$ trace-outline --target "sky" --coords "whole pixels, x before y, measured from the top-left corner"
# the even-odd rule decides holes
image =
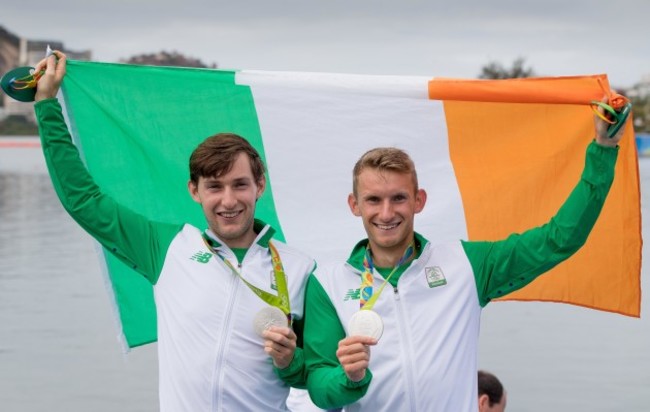
[[[539,76],[584,75],[606,73],[613,88],[628,88],[650,75],[650,0],[550,0],[542,1],[502,0],[437,1],[399,0],[206,0],[128,0],[94,1],[63,0],[53,1],[34,0],[29,2],[5,2],[0,13],[0,25],[18,36],[33,40],[59,40],[70,50],[91,50],[95,61],[115,62],[137,54],[158,52],[162,50],[179,52],[225,69],[242,69],[454,77],[459,78],[476,78],[487,63],[495,61],[509,68],[519,56]]]

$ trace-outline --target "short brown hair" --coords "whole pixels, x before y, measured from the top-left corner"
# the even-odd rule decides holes
[[[244,153],[249,157],[252,173],[256,182],[260,182],[264,176],[265,168],[260,156],[256,149],[245,139],[237,134],[229,133],[220,133],[207,138],[201,143],[197,147],[190,156],[189,165],[190,179],[194,184],[198,184],[199,177],[218,177],[230,172],[237,157],[240,153]]]
[[[371,168],[380,171],[388,171],[403,174],[411,174],[416,192],[418,189],[418,182],[417,175],[414,163],[408,154],[402,150],[392,147],[378,147],[370,150],[363,154],[354,166],[353,173],[353,192],[356,197],[357,193],[358,178],[362,171],[367,168]]]
[[[484,394],[488,395],[489,403],[490,407],[500,403],[502,399],[504,390],[503,385],[495,375],[487,371],[479,370],[478,373],[478,395],[479,397]]]

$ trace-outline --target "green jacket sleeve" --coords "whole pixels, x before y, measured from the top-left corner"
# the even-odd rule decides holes
[[[302,389],[306,388],[306,371],[304,359],[303,342],[303,334],[304,326],[303,318],[298,320],[293,323],[293,329],[297,336],[297,346],[294,353],[294,357],[289,365],[285,368],[281,369],[274,367],[274,371],[280,379],[288,385],[293,387]]]
[[[55,190],[64,208],[76,222],[105,248],[119,259],[147,278],[152,283],[156,283],[169,245],[182,226],[151,222],[144,217],[117,203],[109,196],[103,193],[94,181],[84,165],[67,129],[58,99],[46,99],[35,104],[35,109],[43,151],[50,176]]]
[[[614,178],[614,170],[619,148],[602,147],[593,141],[587,148],[585,166],[580,180],[558,212],[548,223],[519,234],[513,234],[504,240],[493,242],[463,242],[463,246],[473,269],[481,306],[485,306],[491,299],[503,296],[523,287],[572,255],[584,245],[601,211]]]
[[[306,295],[305,324],[304,342],[305,362],[308,374],[307,385],[310,396],[315,405],[324,409],[338,408],[356,401],[366,394],[373,375],[368,369],[365,378],[359,382],[350,381],[343,370],[336,355],[339,341],[345,338],[346,334],[334,307],[326,293],[316,277],[312,275],[308,280]]]
[[[294,357],[289,366],[285,368],[281,369],[274,366],[274,370],[277,375],[283,382],[292,387],[303,389],[306,388],[306,378],[304,356],[303,348],[297,347],[294,353]]]

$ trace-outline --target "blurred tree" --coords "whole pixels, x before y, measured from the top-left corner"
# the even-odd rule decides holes
[[[647,96],[641,96],[631,97],[630,100],[632,104],[634,127],[635,132],[640,133],[650,133],[650,96],[646,95]]]
[[[525,58],[520,57],[515,59],[510,69],[506,68],[501,64],[499,62],[493,61],[482,67],[479,78],[484,79],[499,79],[522,78],[532,77],[535,76],[534,72],[532,68],[525,68],[524,66]]]
[[[217,66],[215,62],[210,65],[207,65],[200,60],[195,58],[185,56],[178,52],[174,51],[170,52],[165,51],[161,51],[157,53],[135,55],[127,59],[122,59],[119,61],[123,63],[144,65],[163,66],[191,67],[204,68],[216,68]]]
[[[33,122],[29,120],[24,116],[20,115],[10,115],[0,121],[0,135],[13,135],[34,136],[38,136],[38,129],[37,125]]]

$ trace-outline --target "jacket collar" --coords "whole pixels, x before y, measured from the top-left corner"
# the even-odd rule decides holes
[[[275,231],[272,227],[261,220],[255,218],[253,229],[257,235],[253,243],[258,245],[263,248],[268,249],[269,245],[269,242],[275,233]],[[204,236],[211,246],[215,249],[228,246],[223,241],[219,239],[213,231],[209,229],[207,229]]]
[[[353,249],[347,261],[347,263],[358,270],[363,271],[363,262],[365,255],[366,248],[369,242],[367,238],[358,242]],[[415,241],[415,247],[416,251],[415,258],[412,262],[419,258],[425,246],[429,243],[428,240],[418,233],[416,232],[414,233]]]

